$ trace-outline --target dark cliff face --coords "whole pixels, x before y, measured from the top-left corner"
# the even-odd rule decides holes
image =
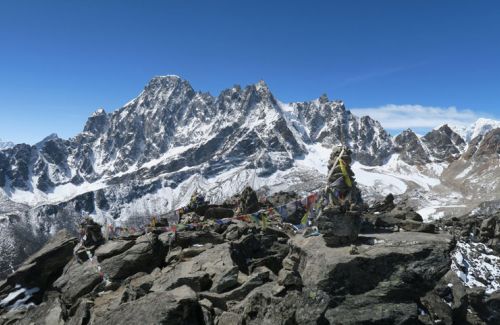
[[[430,162],[430,159],[428,154],[425,150],[422,143],[416,134],[411,130],[409,129],[404,131],[395,138],[396,151],[400,154],[400,159],[409,164],[424,164]]]
[[[429,132],[424,136],[420,138],[410,129],[406,130],[395,138],[396,151],[399,153],[402,160],[411,165],[425,164],[432,162],[451,162],[461,157],[466,145],[465,141],[447,125],[442,126]]]
[[[421,140],[426,144],[434,158],[440,161],[450,161],[459,158],[466,144],[464,140],[456,133],[450,129],[448,125],[444,125],[438,129],[432,131],[425,135]]]
[[[360,119],[359,127],[360,131],[360,135],[356,143],[351,146],[354,151],[353,158],[364,164],[372,166],[377,165],[382,165],[393,152],[394,148],[392,142],[391,137],[382,127],[379,122],[372,119],[368,116],[365,116]]]
[[[489,159],[492,155],[496,155],[500,154],[500,128],[496,128],[488,132],[483,135],[480,135],[471,140],[466,151],[463,156],[465,160],[474,159]]]
[[[484,138],[477,152],[478,155],[492,155],[499,154],[500,152],[500,128],[497,128],[485,134]]]
[[[25,144],[19,144],[12,148],[4,151],[3,152],[4,159],[0,159],[4,161],[4,185],[10,180],[10,187],[16,188],[27,191],[31,190],[30,175],[31,169],[38,156],[36,148]]]

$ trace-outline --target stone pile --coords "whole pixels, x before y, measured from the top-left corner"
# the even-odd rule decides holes
[[[326,202],[322,204],[324,207],[320,212],[316,220],[317,227],[322,234],[327,244],[331,246],[339,246],[352,244],[356,242],[360,229],[361,224],[360,211],[362,201],[360,193],[356,186],[355,178],[350,166],[351,162],[351,151],[346,147],[341,146],[335,148],[332,152],[329,163],[328,184],[326,190]]]

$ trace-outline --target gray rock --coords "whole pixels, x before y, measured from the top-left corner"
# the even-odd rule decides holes
[[[131,247],[122,253],[103,260],[101,264],[104,275],[105,274],[111,279],[124,279],[129,276],[139,272],[149,272],[159,265],[160,265],[167,252],[160,243],[155,235],[150,234],[141,237],[137,239],[135,245]]]
[[[202,309],[203,314],[204,322],[205,325],[212,325],[214,324],[215,312],[213,306],[213,305],[209,300],[205,299],[200,299],[199,303]]]
[[[184,232],[179,232],[176,234],[175,241],[176,245],[181,246],[179,247],[186,248],[198,244],[198,245],[211,244],[221,244],[225,242],[221,234],[209,231],[186,231]]]
[[[497,291],[489,296],[486,300],[485,302],[487,307],[491,312],[492,314],[492,318],[496,320],[500,320],[500,292]]]
[[[79,303],[70,310],[71,315],[66,323],[66,325],[85,325],[89,323],[90,317],[91,316],[90,311],[93,305],[93,303],[91,300],[83,299],[79,301]]]
[[[240,235],[238,230],[238,226],[237,226],[233,224],[231,226],[230,224],[224,234],[224,237],[225,239],[230,241],[238,239]]]
[[[143,273],[139,273],[127,279],[128,282],[127,287],[133,292],[134,296],[132,297],[134,300],[147,294],[150,292],[153,285],[154,280],[158,277],[161,271],[159,269],[155,269],[151,274]]]
[[[329,303],[329,298],[325,293],[315,290],[296,291],[288,292],[285,296],[279,295],[274,295],[274,287],[272,283],[267,283],[251,292],[245,299],[233,307],[231,310],[241,316],[244,324],[264,324],[268,325],[281,324],[305,324],[309,325],[325,323],[324,315]]]
[[[230,301],[236,301],[241,300],[247,295],[254,289],[262,285],[269,280],[269,272],[267,271],[252,274],[244,284],[228,292],[223,293],[207,292],[201,292],[199,297],[205,298],[212,302],[214,306],[223,310],[227,310],[227,303]]]
[[[88,260],[81,264],[74,259],[66,267],[62,275],[54,282],[53,286],[62,293],[62,298],[66,303],[71,304],[84,295],[91,292],[102,280],[96,265],[92,261]]]
[[[302,280],[299,273],[296,271],[291,271],[283,269],[279,272],[277,283],[278,281],[278,284],[286,287],[299,288],[302,286]]]
[[[182,286],[173,290],[164,292],[153,292],[137,300],[125,303],[109,310],[103,314],[95,317],[91,320],[93,325],[121,324],[125,325],[146,324],[178,324],[195,325],[204,323],[203,316],[196,294],[193,290],[186,286]]]
[[[64,266],[73,258],[73,249],[78,242],[76,238],[71,236],[67,231],[59,231],[55,236],[50,239],[44,247],[25,261],[13,274],[9,275],[5,282],[0,285],[0,295],[7,293],[11,290],[18,284],[27,288],[37,287],[43,290],[50,285],[49,281],[55,277],[62,273]]]
[[[231,257],[230,243],[224,243],[208,249],[188,260],[170,265],[163,269],[158,277],[153,283],[152,291],[162,291],[174,288],[185,284],[190,286],[194,291],[210,290],[221,292],[237,285],[238,271],[237,266],[233,261]]]
[[[214,284],[213,291],[220,293],[225,292],[232,289],[237,286],[238,286],[238,280],[239,270],[237,266],[232,267],[234,268],[228,270],[224,273],[222,273],[220,278],[218,278],[216,282]]]
[[[189,247],[184,249],[180,252],[179,257],[182,261],[183,260],[194,257],[213,247],[213,245],[211,244],[207,244],[203,245],[194,247]]]
[[[31,308],[26,311],[8,313],[4,315],[0,316],[0,324],[5,324],[34,325],[32,324],[41,325],[65,325],[66,309],[63,303],[56,297],[51,297],[50,300],[43,302],[35,308]]]
[[[342,212],[332,206],[323,210],[321,216],[317,219],[318,228],[328,246],[336,246],[349,245],[356,242],[361,228],[361,219],[358,213],[352,212]]]
[[[325,314],[325,319],[331,324],[347,324],[351,325],[358,324],[418,324],[418,309],[416,303],[377,303],[377,299],[369,300],[364,297],[360,299],[356,299],[348,297],[341,306],[327,310]]]
[[[94,253],[98,260],[101,261],[105,259],[122,253],[134,245],[136,241],[130,240],[111,240],[104,244],[98,247]]]
[[[286,242],[280,241],[278,232],[268,232],[267,229],[264,233],[254,234],[249,234],[241,237],[239,240],[231,242],[231,256],[242,272],[249,274],[255,269],[264,266],[268,268],[273,272],[277,274],[282,267],[282,261],[288,254],[289,248]]]
[[[329,248],[321,237],[304,238],[297,236],[291,239],[292,249],[300,251],[299,269],[305,290],[314,288],[328,294],[334,302],[325,314],[325,318],[332,324],[383,323],[393,323],[416,322],[418,315],[416,300],[434,287],[441,277],[448,271],[450,260],[449,254],[453,246],[451,236],[432,234],[405,232],[403,233],[386,233],[360,236],[361,241],[367,243],[372,240],[373,244],[358,245],[359,255],[348,255],[349,247]]]
[[[431,223],[423,223],[410,220],[405,220],[400,223],[401,228],[402,228],[406,231],[424,232],[429,233],[435,233],[436,229],[435,225]]]
[[[237,325],[242,324],[242,316],[232,312],[228,312],[224,311],[218,318],[217,316],[216,325]]]
[[[453,271],[448,271],[437,284],[435,288],[420,299],[422,304],[427,310],[430,318],[432,322],[439,322],[445,324],[456,324],[467,323],[467,316],[469,307],[469,303],[464,284]]]

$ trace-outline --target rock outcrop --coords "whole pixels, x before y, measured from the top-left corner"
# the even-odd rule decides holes
[[[93,259],[82,261],[72,257],[72,248],[68,254],[57,255],[66,265],[63,270],[60,262],[58,278],[49,277],[52,282],[40,287],[39,298],[30,300],[36,305],[11,308],[22,297],[10,298],[10,305],[0,306],[0,324],[41,322],[47,324],[260,324],[385,324],[419,323],[428,324],[439,322],[446,324],[474,318],[479,325],[496,317],[497,298],[468,290],[450,268],[455,243],[451,236],[442,233],[396,232],[375,232],[356,236],[353,242],[357,247],[354,255],[350,245],[330,247],[327,236],[306,237],[282,230],[285,225],[272,220],[267,228],[234,219],[222,224],[207,225],[205,230],[180,231],[171,239],[168,233],[124,237],[109,241],[95,250]],[[76,239],[59,239],[31,259],[37,261],[48,252],[64,252],[68,242],[74,247]],[[4,286],[2,301],[10,292]],[[388,211],[390,198],[381,206]]]
[[[73,237],[65,231],[60,231],[39,251],[30,257],[13,273],[8,276],[6,280],[0,282],[0,298],[4,297],[15,288],[19,286],[27,288],[37,288],[44,290],[52,285],[51,284],[62,272],[64,267],[73,258],[73,249],[78,242],[77,238]]]
[[[347,223],[335,224],[335,219],[330,220],[336,234],[319,232],[312,237],[308,227],[303,233],[277,216],[268,215],[267,223],[242,221],[236,218],[209,220],[194,213],[188,218],[197,222],[176,232],[151,231],[145,234],[134,234],[112,239],[99,246],[84,247],[87,254],[72,253],[77,240],[62,232],[0,286],[0,324],[217,324],[423,324],[493,324],[499,320],[498,306],[500,301],[494,285],[483,287],[471,284],[465,261],[474,267],[475,262],[468,254],[480,249],[486,254],[489,248],[481,242],[456,242],[454,236],[434,228],[432,232],[407,230],[406,222],[422,225],[421,218],[403,203],[394,201],[390,195],[384,200],[365,210],[340,210],[342,206],[331,204],[322,211],[335,208],[352,220],[357,219],[348,213],[356,213],[359,219],[373,226],[359,235],[359,226]],[[486,242],[496,235],[497,219],[485,218],[478,224],[477,237]],[[475,275],[478,281],[488,281],[487,277]],[[265,205],[286,195],[281,193]],[[379,224],[396,220],[394,224]],[[38,269],[47,271],[37,275]],[[486,261],[484,253],[479,259]],[[464,281],[462,273],[469,277]]]

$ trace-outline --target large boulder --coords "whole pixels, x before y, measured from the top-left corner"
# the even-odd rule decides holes
[[[361,228],[361,219],[359,213],[352,211],[343,211],[337,207],[333,206],[329,206],[323,210],[317,221],[317,225],[319,230],[323,235],[326,244],[333,247],[337,246],[348,245],[356,242]]]
[[[418,324],[418,308],[416,304],[410,301],[400,302],[384,302],[376,295],[371,296],[366,295],[361,297],[354,297],[348,296],[340,306],[328,309],[325,314],[325,318],[329,324],[344,324],[348,325],[363,324]]]
[[[283,297],[277,296],[273,293],[273,283],[267,283],[252,291],[244,300],[232,307],[230,312],[238,315],[242,324],[253,325],[296,324],[311,324],[327,324],[324,318],[324,314],[330,301],[329,297],[323,292],[309,290],[288,292]]]
[[[186,285],[181,287],[168,291],[150,293],[139,299],[121,304],[99,315],[93,315],[90,323],[94,325],[123,324],[121,325],[150,324],[181,324],[189,325],[204,324],[203,315],[201,308],[198,302],[196,293]]]
[[[62,272],[64,267],[73,258],[73,249],[78,242],[77,238],[73,237],[66,230],[61,230],[52,237],[43,248],[26,260],[13,274],[9,275],[5,281],[0,284],[0,298],[14,289],[16,285],[28,288],[39,288],[41,294]]]
[[[222,293],[210,292],[201,292],[200,297],[207,299],[212,302],[215,307],[225,310],[228,308],[228,302],[235,302],[244,299],[250,292],[256,288],[261,286],[268,281],[271,271],[264,269],[254,272],[248,277],[247,281],[240,286],[230,291]]]
[[[373,204],[370,208],[369,211],[374,212],[378,212],[378,213],[382,212],[386,212],[390,211],[395,208],[394,199],[392,192],[385,197],[383,201],[378,201]]]
[[[77,299],[93,290],[95,286],[99,284],[102,280],[102,279],[96,265],[89,259],[81,264],[74,259],[65,267],[63,274],[54,282],[53,286],[62,293],[62,299],[68,304],[73,304]]]
[[[138,238],[135,242],[135,244],[120,254],[104,259],[101,263],[102,271],[107,277],[113,280],[125,279],[129,276],[139,272],[150,272],[162,263],[167,253],[167,250],[158,239],[157,235],[150,233]]]
[[[62,301],[57,296],[53,297],[51,296],[35,308],[31,308],[25,311],[13,311],[1,316],[0,317],[0,324],[34,325],[32,324],[41,325],[64,325],[66,324],[65,320],[67,312],[66,308]]]
[[[402,220],[409,220],[413,221],[422,222],[423,220],[422,216],[416,212],[415,212],[413,208],[406,205],[406,203],[403,203],[398,205],[388,212],[386,214],[387,216]]]
[[[231,250],[233,259],[241,271],[247,274],[252,272],[256,268],[264,266],[270,269],[276,275],[282,267],[282,260],[288,255],[289,249],[287,244],[288,236],[282,232],[269,229],[257,234],[250,233],[231,243]]]
[[[324,316],[331,324],[386,323],[396,323],[415,322],[419,314],[416,302],[420,297],[433,288],[439,279],[449,270],[451,249],[453,244],[451,236],[432,234],[407,232],[403,233],[389,233],[359,236],[360,242],[366,242],[358,247],[359,255],[349,255],[349,247],[329,248],[321,237],[304,238],[299,235],[291,239],[292,250],[298,253],[300,257],[298,272],[300,273],[305,290],[314,289],[326,293],[332,299]]]
[[[203,251],[199,254],[189,259],[168,266],[164,268],[155,280],[151,289],[153,291],[163,291],[175,288],[184,285],[189,285],[194,291],[210,290],[216,292],[223,292],[231,289],[238,285],[238,268],[236,263],[231,259],[231,247],[229,243],[224,243]]]
[[[95,253],[94,253],[98,260],[101,261],[105,259],[122,253],[130,248],[135,244],[135,240],[111,240],[96,249]]]
[[[222,235],[212,231],[185,231],[176,233],[175,240],[175,244],[180,247],[185,248],[195,245],[216,244],[220,244],[224,243],[224,239]]]

